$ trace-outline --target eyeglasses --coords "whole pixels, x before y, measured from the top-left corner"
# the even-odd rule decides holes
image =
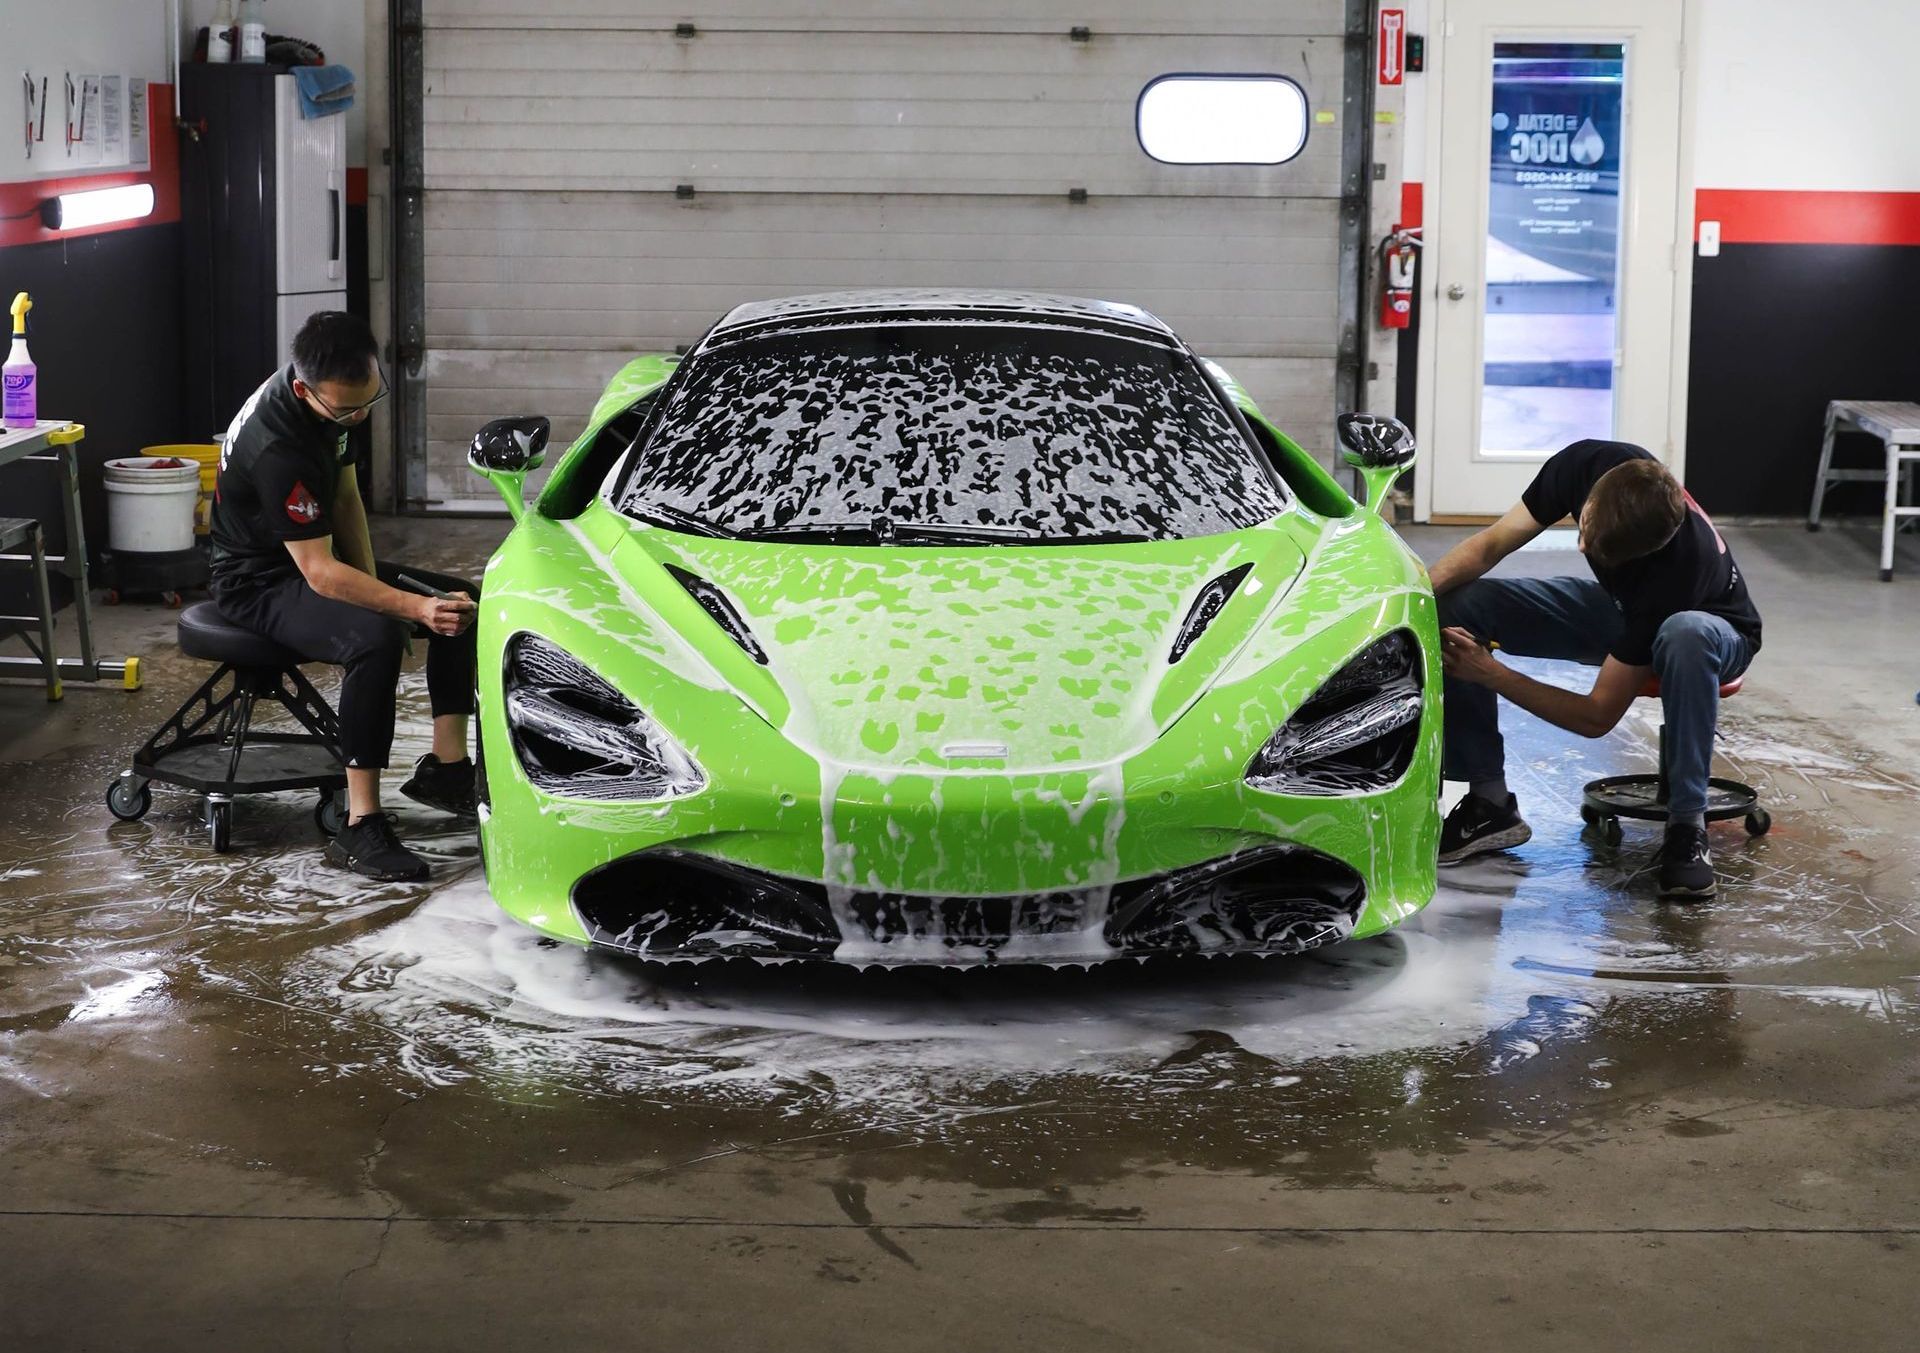
[[[350,423],[357,417],[366,413],[386,398],[390,391],[384,372],[377,368],[380,379],[380,388],[373,398],[362,404],[344,408],[335,407],[320,394],[314,385],[301,378],[309,397],[323,409],[332,420],[343,425]]]

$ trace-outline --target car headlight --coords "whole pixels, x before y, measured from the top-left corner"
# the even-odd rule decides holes
[[[1406,773],[1416,750],[1424,703],[1422,655],[1413,633],[1400,629],[1370,644],[1324,683],[1255,755],[1246,772],[1247,784],[1268,792],[1301,795],[1335,796],[1372,792],[1389,788]]]
[[[505,715],[514,749],[526,776],[541,790],[570,797],[603,800],[656,800],[689,795],[705,787],[706,777],[692,757],[643,711],[571,654],[535,634],[514,635],[507,646],[504,676]]]

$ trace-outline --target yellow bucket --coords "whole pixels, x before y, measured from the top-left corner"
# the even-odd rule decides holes
[[[221,447],[219,443],[200,444],[168,444],[141,448],[140,455],[151,457],[173,457],[197,463],[199,468],[199,483],[200,493],[195,512],[195,533],[204,536],[209,529],[211,507],[215,488]]]

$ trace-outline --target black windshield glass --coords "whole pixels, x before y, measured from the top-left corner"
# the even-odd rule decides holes
[[[928,526],[989,528],[1027,540],[1182,538],[1245,528],[1283,511],[1282,491],[1186,353],[1160,343],[1067,326],[974,322],[903,321],[810,329],[740,339],[692,358],[644,446],[637,450],[614,500],[623,511],[668,525],[691,516],[735,535],[804,535],[809,527]],[[925,536],[881,530],[878,539],[923,544]],[[980,544],[984,533],[954,540]]]

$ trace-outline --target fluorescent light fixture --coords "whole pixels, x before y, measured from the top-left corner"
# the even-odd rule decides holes
[[[1300,86],[1288,78],[1271,75],[1182,75],[1161,76],[1144,87],[1136,106],[1136,131],[1141,148],[1155,160],[1176,164],[1237,164],[1276,165],[1294,158],[1304,147],[1308,130],[1306,96]]]
[[[154,192],[151,184],[141,183],[63,194],[43,201],[40,208],[41,219],[48,230],[70,230],[141,218],[151,214],[154,207]]]

